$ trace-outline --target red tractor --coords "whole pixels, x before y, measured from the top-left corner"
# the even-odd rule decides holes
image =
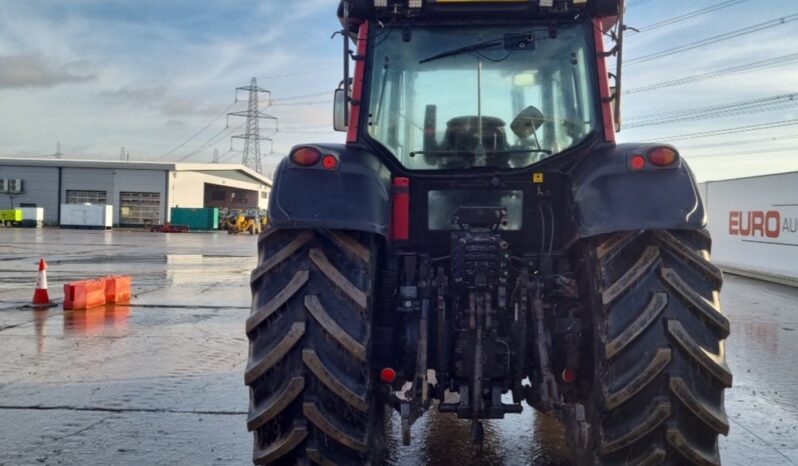
[[[248,428],[253,431],[255,464],[377,465],[383,462],[386,407],[399,412],[404,444],[410,443],[410,426],[430,408],[471,420],[473,441],[482,442],[482,420],[520,414],[526,404],[561,421],[576,465],[719,465],[718,436],[729,430],[722,397],[733,380],[723,353],[730,322],[719,312],[720,270],[709,261],[710,242],[704,210],[690,169],[674,147],[661,144],[617,144],[624,5],[618,0],[344,0],[338,8],[344,37],[344,80],[336,93],[335,128],[347,131],[347,144],[304,144],[293,148],[277,169],[269,209],[270,225],[259,239],[259,264],[251,276],[253,304],[246,328],[251,350],[244,380],[250,389]],[[616,73],[609,75],[605,59],[617,58]],[[605,52],[605,36],[616,44]]]

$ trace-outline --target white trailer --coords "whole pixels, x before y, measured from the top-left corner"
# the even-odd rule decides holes
[[[798,284],[798,172],[707,182],[701,190],[708,211],[709,227],[713,240],[713,262],[731,272],[793,285]]]

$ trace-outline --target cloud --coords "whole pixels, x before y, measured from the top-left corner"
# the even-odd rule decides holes
[[[204,105],[200,100],[187,97],[182,97],[172,94],[167,86],[158,85],[149,87],[123,87],[113,91],[104,92],[103,95],[114,103],[127,106],[142,107],[157,111],[162,115],[172,117],[204,115],[219,111]]]
[[[164,125],[165,126],[169,128],[180,129],[184,129],[188,126],[187,125],[186,121],[182,120],[174,119],[170,119],[165,122]]]
[[[75,72],[79,68],[83,68],[84,63],[75,62],[66,64],[55,64],[40,55],[31,54],[27,55],[0,55],[0,89],[31,88],[50,88],[60,84],[84,82],[94,80],[97,76],[93,74],[86,74],[85,71]]]

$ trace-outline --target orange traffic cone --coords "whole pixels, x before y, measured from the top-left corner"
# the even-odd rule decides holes
[[[45,260],[41,257],[39,267],[39,272],[36,285],[36,289],[34,293],[33,302],[33,306],[51,306],[48,290],[46,271],[47,267]]]

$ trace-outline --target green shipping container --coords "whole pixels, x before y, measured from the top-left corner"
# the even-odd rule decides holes
[[[191,230],[214,230],[218,229],[219,221],[219,208],[171,208],[171,224],[176,225],[188,225]]]

